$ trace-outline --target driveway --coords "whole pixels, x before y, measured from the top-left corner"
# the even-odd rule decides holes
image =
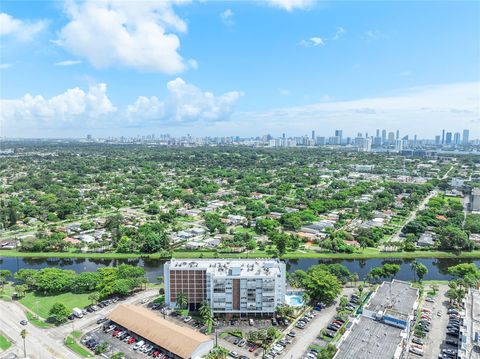
[[[324,309],[320,312],[315,317],[308,325],[306,329],[302,330],[297,328],[292,328],[297,334],[296,339],[279,358],[292,359],[296,359],[301,358],[309,346],[315,342],[322,329],[325,328],[336,314],[336,306],[338,305],[339,299],[332,305]],[[344,288],[341,294],[349,296],[355,292],[357,288]]]

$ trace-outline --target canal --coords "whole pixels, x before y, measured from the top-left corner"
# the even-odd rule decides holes
[[[42,258],[20,257],[0,257],[0,269],[6,269],[14,273],[20,269],[24,268],[39,269],[47,267],[53,267],[73,270],[77,272],[92,271],[96,271],[97,268],[107,266],[115,266],[124,263],[144,267],[149,281],[154,282],[158,276],[163,276],[163,266],[166,260],[154,259],[103,259],[81,258]],[[293,259],[285,260],[289,272],[299,269],[307,270],[311,266],[322,263],[328,264],[335,263],[339,263],[344,265],[353,273],[358,273],[360,279],[364,279],[370,268],[380,266],[385,263],[395,263],[400,265],[401,269],[395,278],[405,280],[413,280],[413,273],[410,266],[414,259],[401,259],[397,258],[387,259],[383,258],[381,259]],[[480,259],[430,258],[420,258],[416,260],[427,267],[429,272],[424,278],[426,280],[447,280],[451,279],[447,272],[448,267],[463,263],[474,263],[480,267]]]

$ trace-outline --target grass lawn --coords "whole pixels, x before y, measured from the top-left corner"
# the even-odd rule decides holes
[[[0,349],[3,350],[7,350],[11,345],[11,344],[4,336],[0,335]]]
[[[33,315],[31,312],[27,311],[26,312],[26,317],[29,322],[35,326],[41,328],[51,328],[52,326],[51,324],[47,323],[44,321]]]
[[[50,309],[55,303],[60,302],[64,304],[70,311],[75,307],[83,308],[91,303],[88,299],[89,294],[81,294],[65,293],[57,295],[49,296],[43,296],[38,294],[34,292],[28,292],[19,302],[28,308],[39,316],[43,318],[48,318]]]
[[[94,356],[85,348],[77,343],[75,339],[71,336],[68,336],[65,340],[65,345],[70,349],[82,357],[89,358]]]
[[[15,291],[12,284],[9,282],[10,283],[6,283],[0,290],[0,299],[3,300],[8,301],[12,300],[12,296]]]

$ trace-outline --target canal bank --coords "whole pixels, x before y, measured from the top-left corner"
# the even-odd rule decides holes
[[[22,268],[39,269],[47,267],[52,267],[64,269],[69,269],[80,272],[96,271],[98,268],[108,266],[117,266],[121,264],[128,264],[143,267],[150,282],[156,282],[156,278],[163,275],[163,266],[166,260],[150,258],[118,258],[114,259],[102,258],[66,258],[44,257],[0,257],[0,269],[10,270],[13,274]],[[383,265],[385,263],[394,263],[399,264],[401,269],[396,276],[397,279],[406,280],[413,280],[413,272],[411,268],[411,263],[416,259],[410,258],[380,258],[358,259],[320,258],[301,258],[297,259],[284,259],[288,272],[292,272],[298,269],[306,270],[312,266],[318,264],[329,264],[336,263],[344,265],[353,273],[358,273],[360,280],[365,279],[366,275],[371,268]],[[423,278],[426,280],[447,280],[451,279],[447,271],[448,267],[463,263],[474,263],[480,267],[480,259],[458,258],[416,258],[417,262],[424,264],[429,270],[428,274]]]

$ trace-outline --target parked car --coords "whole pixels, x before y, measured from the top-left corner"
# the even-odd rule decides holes
[[[239,356],[239,354],[238,353],[234,351],[230,351],[229,353],[229,357],[230,356],[233,358],[238,358]]]
[[[191,316],[187,316],[186,318],[185,316],[184,322],[187,323],[191,321],[192,319],[192,317]]]
[[[412,339],[412,342],[418,344],[423,345],[424,343],[422,339],[415,337]]]
[[[145,343],[143,340],[140,340],[140,341],[136,343],[133,347],[134,350],[137,350],[142,347]]]
[[[295,338],[296,334],[294,331],[290,331],[287,335],[293,338],[294,336]]]

